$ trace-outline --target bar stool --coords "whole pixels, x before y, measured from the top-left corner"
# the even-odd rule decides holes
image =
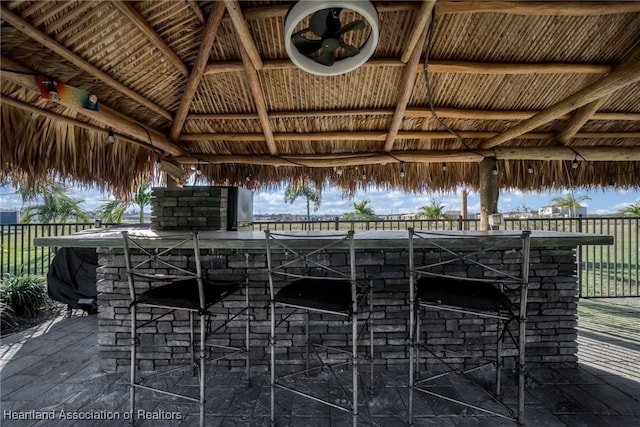
[[[364,356],[358,354],[358,340],[369,327],[369,355],[371,379],[373,385],[373,302],[371,289],[372,281],[367,287],[357,282],[353,231],[337,234],[277,233],[265,230],[270,299],[270,340],[271,424],[275,426],[275,399],[276,387],[311,400],[352,414],[353,425],[357,426],[358,410],[358,367]],[[280,376],[276,373],[277,337],[277,327],[299,310],[304,312],[305,326],[306,364],[304,369]],[[309,313],[318,313],[337,316],[351,326],[350,348],[342,348],[328,345],[312,340],[309,325]],[[289,383],[298,376],[326,368],[338,383],[347,405],[334,403]],[[351,364],[351,392],[349,397],[348,386],[343,386],[334,368]],[[346,267],[332,267],[327,258],[338,252],[346,252]],[[368,298],[369,312],[360,325],[358,307]],[[283,312],[281,322],[276,322],[277,310]],[[310,366],[310,351],[315,357],[316,365]],[[330,355],[339,359],[341,354],[344,360],[330,360]]]
[[[487,237],[480,248],[474,247],[480,234],[469,232],[457,234],[434,231],[417,231],[409,228],[409,245],[410,290],[409,340],[410,344],[409,375],[408,424],[413,425],[413,406],[414,390],[493,415],[513,420],[520,426],[524,426],[524,389],[526,370],[525,360],[527,304],[530,254],[530,231],[495,235],[481,234]],[[497,334],[495,344],[495,361],[463,351],[455,351],[445,345],[432,345],[428,343],[429,333],[425,333],[425,343],[420,343],[421,314],[423,310],[460,313],[497,321]],[[506,408],[507,415],[442,394],[426,387],[429,382],[452,373],[462,375],[470,379],[468,374],[489,365],[495,366],[495,393],[486,392]],[[501,396],[501,371],[503,364],[503,343],[508,336],[517,350],[517,407],[515,411],[503,403]],[[421,348],[448,368],[443,372],[422,377],[419,372]],[[493,251],[504,251],[508,260],[504,267],[492,266],[480,256]],[[461,369],[446,359],[450,353],[463,360],[476,359],[475,363],[469,368],[467,364]],[[504,290],[519,292],[519,304],[513,303]],[[463,252],[457,252],[448,245],[454,238],[457,248],[471,248]],[[423,251],[424,262],[416,263],[418,247]],[[518,324],[518,335],[514,336],[511,323]],[[468,277],[468,269],[473,270],[474,277]]]
[[[141,389],[199,403],[200,427],[205,425],[205,399],[207,350],[223,354],[209,360],[216,361],[242,353],[246,359],[246,379],[250,378],[249,326],[250,321],[249,304],[248,273],[242,278],[208,280],[203,277],[198,232],[162,239],[158,238],[135,236],[123,230],[122,235],[130,296],[131,330],[130,406],[133,424],[135,419],[136,390]],[[185,311],[189,314],[190,338],[189,342],[191,363],[143,377],[138,373],[137,354],[140,330],[177,311]],[[192,368],[199,381],[199,396],[195,397],[150,385],[149,380],[186,368]],[[207,335],[216,332],[245,314],[245,345],[241,347],[222,345],[207,342]],[[245,286],[244,306],[232,315],[222,319],[222,325],[211,332],[212,306],[221,302],[240,290],[243,281]],[[196,339],[195,316],[199,321],[199,333]],[[145,312],[143,317],[140,308]]]

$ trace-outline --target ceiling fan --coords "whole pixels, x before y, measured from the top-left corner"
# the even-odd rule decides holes
[[[371,2],[355,0],[349,1],[336,1],[332,0],[318,1],[310,1],[302,0],[294,4],[290,9],[285,19],[285,44],[287,53],[291,60],[300,68],[310,73],[325,76],[344,74],[364,64],[372,55],[376,47],[379,34],[377,12]],[[354,46],[344,41],[353,31],[365,31],[370,28],[369,34],[365,41],[359,46]],[[345,23],[340,19],[346,15],[345,9],[351,10],[364,19],[358,19]],[[308,27],[296,30],[300,22],[310,15]]]

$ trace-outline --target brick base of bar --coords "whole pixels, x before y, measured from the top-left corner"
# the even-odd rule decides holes
[[[532,367],[562,365],[577,366],[577,307],[578,297],[575,250],[566,249],[532,250],[527,327],[527,364]],[[358,253],[358,277],[374,276],[375,364],[406,364],[408,331],[408,268],[407,253],[399,251],[367,251]],[[99,349],[104,369],[108,371],[126,371],[130,365],[129,348],[130,326],[129,295],[124,258],[121,249],[98,249],[99,257],[98,279],[99,305]],[[430,312],[423,315],[422,333],[427,337],[427,343],[458,349],[465,340],[467,351],[487,357],[495,356],[495,320],[485,320],[472,316],[443,312]],[[144,327],[140,339],[139,355],[141,369],[151,371],[190,360],[188,316],[175,314]],[[252,365],[261,370],[267,370],[269,354],[268,338],[269,334],[267,274],[265,254],[249,253],[249,275],[252,319],[251,328],[251,351]],[[304,364],[303,314],[296,314],[279,325],[278,344],[279,360],[288,364]],[[209,275],[245,276],[245,252],[232,250],[211,250],[202,256],[203,266]],[[312,333],[321,333],[325,344],[347,347],[349,330],[334,316],[311,315]],[[244,320],[238,320],[212,338],[219,344],[241,345],[244,339]],[[497,252],[484,253],[483,260],[500,269],[508,269],[517,274],[519,267],[512,254]],[[236,295],[211,311],[223,318],[243,304],[243,295]],[[345,267],[347,254],[337,252],[325,255],[333,268]],[[245,362],[241,355],[234,359],[219,361],[222,366],[242,368]],[[506,367],[515,366],[515,349],[512,343],[507,343]],[[477,267],[468,267],[467,275],[476,277]],[[510,297],[518,302],[519,292],[512,291]],[[368,334],[364,334],[363,347],[368,344]],[[517,337],[517,325],[512,325],[513,334]],[[456,364],[461,360],[447,359]]]

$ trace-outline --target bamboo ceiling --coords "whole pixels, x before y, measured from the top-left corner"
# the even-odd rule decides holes
[[[301,71],[286,57],[283,23],[291,2],[183,1],[49,1],[17,0],[1,2],[2,94],[1,179],[10,178],[31,184],[52,176],[110,189],[123,196],[160,167],[183,180],[197,167],[209,182],[253,187],[278,185],[281,181],[304,179],[320,184],[330,182],[348,191],[371,185],[415,191],[452,189],[461,184],[477,189],[480,161],[496,157],[499,185],[504,188],[539,189],[570,187],[640,187],[640,2],[535,2],[501,1],[374,2],[379,16],[380,39],[372,58],[360,68],[341,76],[321,77]],[[44,76],[98,96],[99,112],[42,98],[35,76]],[[110,130],[116,141],[109,143]]]

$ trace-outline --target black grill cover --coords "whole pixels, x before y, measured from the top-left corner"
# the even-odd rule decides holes
[[[71,307],[76,307],[87,302],[82,300],[93,300],[94,305],[97,297],[96,280],[96,269],[98,265],[98,258],[95,248],[60,248],[57,252],[47,274],[48,296],[54,300],[66,304]]]

